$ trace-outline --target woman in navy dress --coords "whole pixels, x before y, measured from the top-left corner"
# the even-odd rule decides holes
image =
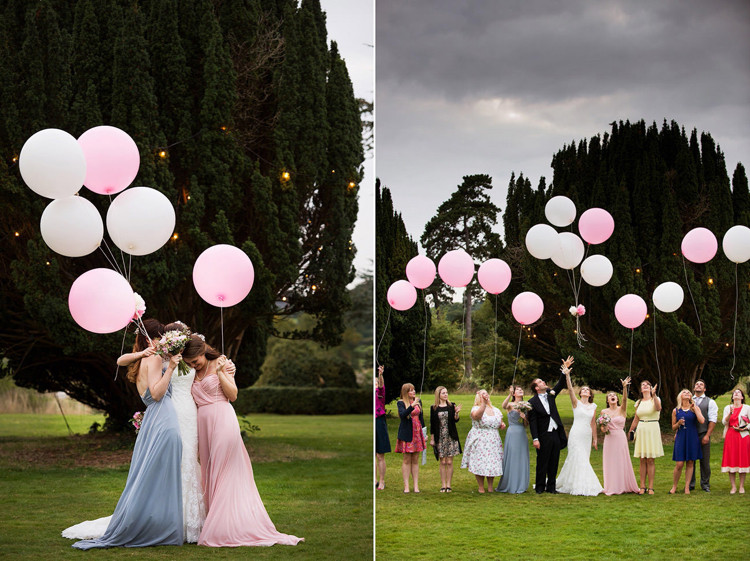
[[[677,400],[678,406],[672,411],[672,427],[676,432],[673,454],[673,459],[676,463],[673,473],[673,485],[669,493],[674,495],[682,472],[683,464],[685,467],[685,494],[690,494],[689,483],[693,474],[695,459],[702,459],[702,449],[696,426],[704,422],[703,415],[692,399],[692,393],[687,389],[683,389],[678,396]]]
[[[79,541],[73,544],[74,548],[83,549],[118,547],[139,547],[159,545],[182,545],[184,538],[181,480],[181,466],[182,444],[177,417],[171,398],[171,374],[181,360],[181,355],[173,356],[164,372],[162,368],[162,358],[156,354],[138,360],[129,367],[128,380],[135,382],[143,403],[147,406],[135,445],[126,484],[105,533],[100,538]],[[144,320],[150,339],[158,338],[163,332],[163,326],[155,320]],[[141,351],[149,346],[148,338],[139,332],[133,352]]]

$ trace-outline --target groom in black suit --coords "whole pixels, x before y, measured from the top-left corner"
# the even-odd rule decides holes
[[[563,363],[561,375],[556,385],[550,390],[544,381],[540,379],[535,379],[530,386],[535,395],[528,401],[532,408],[528,415],[529,426],[533,441],[533,445],[537,451],[537,458],[535,488],[537,495],[545,492],[556,493],[556,480],[560,451],[566,447],[567,439],[565,431],[555,403],[556,395],[566,386],[565,370],[570,368],[573,362],[573,358],[569,357]]]

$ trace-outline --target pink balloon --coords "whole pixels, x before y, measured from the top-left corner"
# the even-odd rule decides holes
[[[493,258],[484,262],[479,268],[477,277],[480,284],[489,294],[500,294],[509,286],[511,279],[511,269],[504,260]]]
[[[579,219],[578,227],[582,238],[589,244],[598,244],[604,242],[610,237],[614,230],[614,219],[608,211],[600,208],[591,208],[584,212]]]
[[[434,281],[436,273],[436,268],[434,262],[428,257],[421,255],[417,255],[408,262],[406,268],[406,275],[408,280],[415,288],[424,289],[430,286]]]
[[[415,304],[417,297],[417,293],[415,287],[409,282],[405,280],[398,280],[393,283],[388,290],[387,295],[387,300],[391,307],[397,310],[402,311],[408,310]]]
[[[684,237],[681,246],[682,253],[687,260],[696,263],[706,263],[714,257],[718,248],[718,242],[714,234],[709,230],[705,228],[699,227],[688,232]]]
[[[196,260],[193,271],[193,282],[197,292],[203,300],[216,307],[229,307],[237,304],[245,298],[251,290],[254,280],[254,269],[251,261],[245,252],[235,246],[224,244],[217,244],[203,251]]]
[[[634,329],[638,327],[645,321],[647,313],[647,304],[640,296],[633,294],[628,294],[623,296],[616,302],[614,311],[616,318],[620,324],[627,328]]]
[[[138,173],[140,162],[140,154],[137,146],[129,135],[116,127],[108,126],[99,126],[88,130],[79,137],[78,142],[83,150],[86,163],[86,176],[83,184],[90,190],[99,194],[113,194],[122,191],[132,183]]]
[[[515,319],[522,325],[528,325],[538,321],[544,310],[544,305],[542,299],[535,293],[527,291],[519,294],[515,297],[512,303],[512,313]]]
[[[113,333],[125,327],[133,317],[135,309],[135,295],[128,281],[120,274],[110,269],[100,268],[85,272],[76,279],[70,289],[68,303],[70,312],[74,320],[80,327],[95,333]]]
[[[470,283],[474,275],[474,263],[470,255],[462,249],[448,251],[440,260],[438,264],[438,272],[442,280],[451,287],[465,287]]]

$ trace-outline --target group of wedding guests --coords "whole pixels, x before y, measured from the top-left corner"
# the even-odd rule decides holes
[[[190,332],[187,326],[179,322],[165,325],[154,319],[145,319],[142,331],[137,334],[133,352],[120,357],[117,365],[128,366],[128,380],[133,382],[146,408],[136,440],[126,483],[112,516],[79,524],[63,531],[63,537],[83,540],[72,544],[77,549],[182,545],[185,541],[215,547],[295,545],[304,539],[278,532],[266,511],[257,489],[249,456],[241,436],[238,420],[230,401],[237,399],[238,389],[234,380],[235,366],[230,360],[206,343],[201,335],[192,333],[182,351],[166,358],[158,355],[154,342],[170,331]],[[177,367],[183,360],[190,369],[186,375],[180,375]]]
[[[635,415],[626,436],[627,400],[630,377],[622,381],[622,395],[612,391],[606,394],[606,406],[597,418],[592,389],[585,385],[575,394],[571,379],[573,357],[568,357],[562,364],[560,378],[552,389],[542,379],[535,379],[531,385],[533,396],[525,403],[523,387],[512,386],[501,407],[509,416],[504,448],[498,430],[506,428],[501,409],[493,406],[488,391],[478,390],[470,414],[472,426],[462,449],[456,425],[462,407],[449,401],[447,388],[438,387],[430,411],[429,442],[440,465],[441,492],[452,492],[453,458],[463,452],[461,465],[476,477],[479,493],[491,492],[524,493],[530,482],[528,427],[536,453],[535,492],[594,496],[602,493],[612,495],[625,493],[654,494],[655,459],[664,456],[659,420],[662,407],[656,386],[647,381],[640,383],[640,397],[635,404]],[[671,417],[675,440],[672,458],[675,463],[670,494],[676,493],[684,469],[684,491],[687,495],[696,485],[695,463],[700,462],[700,487],[710,492],[710,438],[718,419],[718,408],[714,400],[705,395],[706,387],[704,380],[697,380],[693,391],[681,390]],[[403,453],[402,472],[405,493],[411,492],[409,482],[411,476],[413,492],[419,493],[419,458],[427,443],[423,407],[412,384],[403,385],[397,405],[400,421],[395,452]],[[744,493],[745,478],[750,469],[750,409],[740,388],[732,391],[732,401],[723,411],[724,439],[722,471],[729,474],[732,494],[737,493],[736,477],[739,473],[739,493]],[[385,420],[385,389],[380,366],[377,380],[376,445],[378,476],[377,489],[385,488],[385,453],[391,452]],[[573,410],[573,424],[567,436],[556,405],[557,395],[567,387]],[[598,449],[601,434],[603,486],[590,463],[591,448]],[[639,459],[640,486],[636,478],[630,457],[629,440],[634,440],[634,457]],[[560,451],[568,447],[566,461],[558,474]]]

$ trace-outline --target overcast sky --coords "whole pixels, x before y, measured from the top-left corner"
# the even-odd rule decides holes
[[[332,39],[337,42],[340,54],[345,61],[353,84],[355,96],[371,101],[374,99],[374,0],[321,0],[321,8],[325,10],[329,44]],[[374,166],[373,154],[368,154],[364,165],[365,177],[360,185],[358,218],[353,237],[357,250],[354,264],[358,272],[373,269],[374,253]]]
[[[709,132],[725,154],[730,178],[738,161],[750,167],[750,2],[743,0],[598,0],[468,0],[376,0],[377,82],[377,175],[392,192],[396,209],[402,213],[408,232],[418,241],[427,221],[467,174],[487,173],[493,177],[493,201],[504,210],[507,187],[512,172],[525,174],[535,188],[541,176],[552,182],[551,158],[563,145],[609,131],[613,120],[676,121],[688,131]]]

